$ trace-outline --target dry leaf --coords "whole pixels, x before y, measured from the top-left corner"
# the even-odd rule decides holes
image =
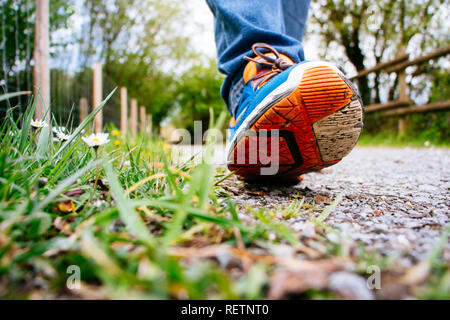
[[[65,234],[70,235],[73,233],[71,230],[69,222],[61,217],[57,217],[53,222],[53,226],[58,230]]]
[[[300,294],[304,292],[309,289],[314,289],[319,290],[324,289],[327,285],[327,281],[328,279],[327,274],[321,272],[317,272],[313,275],[309,274],[299,275],[301,274],[292,273],[283,269],[278,269],[273,275],[270,282],[270,286],[267,298],[269,300],[278,300],[284,297],[289,294]]]
[[[68,214],[68,213],[72,213],[76,212],[76,209],[74,204],[72,200],[64,200],[66,201],[59,202],[55,204],[54,210],[57,212]]]
[[[73,294],[81,299],[88,300],[103,300],[108,299],[108,296],[103,287],[89,284],[81,281],[80,285],[80,289],[74,290],[70,290],[70,293]]]
[[[315,203],[319,204],[323,203],[326,204],[330,204],[334,201],[333,200],[325,196],[323,196],[319,194],[318,193],[315,197]]]
[[[245,190],[246,193],[250,195],[259,196],[265,196],[270,195],[266,192],[254,190]]]
[[[429,277],[430,269],[430,265],[428,261],[422,261],[407,270],[404,276],[400,278],[399,282],[406,285],[416,285],[424,283],[428,278]]]
[[[284,268],[277,269],[271,279],[270,286],[267,299],[272,300],[277,300],[282,298],[289,294],[300,294],[309,289],[321,290],[327,288],[329,281],[329,276],[336,271],[343,270],[344,267],[343,263],[338,260],[334,259],[311,261],[306,261],[290,258],[291,259],[281,258],[279,260]]]

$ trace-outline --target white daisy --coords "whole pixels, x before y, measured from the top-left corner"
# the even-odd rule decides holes
[[[93,147],[95,148],[105,144],[109,142],[108,136],[110,135],[107,133],[98,133],[96,134],[92,134],[87,137],[82,137],[82,139],[89,147]]]
[[[47,125],[46,121],[37,119],[36,120],[32,120],[30,124],[31,124],[32,127],[37,128],[41,128],[48,127],[48,123]]]
[[[58,139],[62,141],[66,141],[70,139],[71,136],[62,132],[56,132],[56,135]]]
[[[55,134],[58,134],[58,132],[63,133],[64,133],[68,130],[65,127],[61,126],[59,127],[53,127],[52,130]]]
[[[52,129],[53,131],[56,135],[57,139],[61,141],[65,141],[69,140],[71,136],[68,134],[66,134],[67,130],[65,127],[60,126]]]

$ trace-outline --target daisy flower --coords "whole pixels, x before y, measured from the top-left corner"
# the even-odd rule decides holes
[[[47,125],[46,121],[37,119],[36,120],[32,120],[30,124],[31,124],[32,127],[37,128],[43,128],[48,127],[48,123]]]
[[[62,132],[56,132],[56,135],[58,139],[62,141],[66,141],[70,139],[71,136]]]
[[[58,139],[58,140],[62,141],[66,141],[70,139],[70,135],[65,133],[67,132],[67,129],[64,127],[57,127],[52,129]]]
[[[96,134],[92,134],[86,137],[82,137],[82,140],[90,147],[96,148],[109,142],[108,136],[110,135],[107,133],[98,133]]]
[[[53,127],[52,130],[55,134],[59,134],[57,133],[59,132],[63,133],[66,132],[66,128],[62,126],[58,127]]]

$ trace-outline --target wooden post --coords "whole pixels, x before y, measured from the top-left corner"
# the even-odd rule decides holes
[[[80,123],[86,119],[88,115],[88,102],[86,98],[82,98],[80,99],[79,108],[79,121]]]
[[[93,67],[93,110],[98,107],[101,103],[103,94],[102,81],[102,66],[100,62],[96,62]],[[102,110],[94,117],[94,129],[95,133],[103,132],[103,112]]]
[[[398,128],[399,136],[402,138],[406,136],[407,132],[408,119],[407,116],[403,116],[399,119],[398,124]]]
[[[50,122],[50,112],[46,112],[50,104],[50,80],[49,57],[49,0],[36,0],[36,13],[35,28],[34,51],[34,67],[33,71],[34,75],[33,77],[34,81],[34,95],[36,99],[35,118],[43,119],[45,114],[47,122]]]
[[[121,106],[121,123],[120,128],[123,137],[126,135],[127,129],[128,114],[127,95],[127,89],[124,87],[122,87],[120,92]]]
[[[133,98],[132,100],[131,98],[131,103],[130,122],[131,132],[133,136],[136,136],[137,135],[138,121],[138,105],[137,100]]]
[[[141,134],[143,134],[145,133],[146,117],[146,110],[145,106],[141,106],[140,109],[140,117],[139,115],[140,121],[140,130]]]
[[[405,101],[409,99],[407,91],[406,73],[405,69],[403,69],[399,71],[398,76],[398,87],[399,89],[398,100],[403,101]],[[407,131],[407,118],[406,116],[399,118],[398,125],[398,129],[399,135],[400,137],[404,137],[406,135]],[[400,56],[405,54],[405,47],[401,47],[399,52],[398,55]]]

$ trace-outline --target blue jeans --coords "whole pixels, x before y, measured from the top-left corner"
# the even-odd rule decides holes
[[[240,97],[239,90],[242,86],[242,74],[246,63],[243,59],[244,56],[252,56],[251,48],[254,43],[261,42],[269,44],[282,53],[288,56],[295,62],[300,62],[304,60],[302,41],[307,19],[310,0],[205,0],[215,16],[215,36],[218,58],[218,69],[227,76],[222,87],[221,92],[231,114]]]

